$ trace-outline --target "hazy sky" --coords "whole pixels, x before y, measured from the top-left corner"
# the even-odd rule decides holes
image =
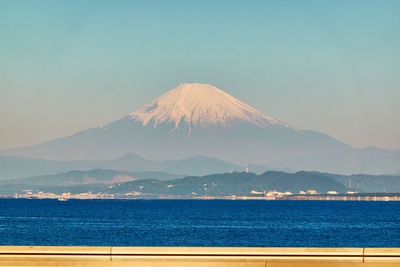
[[[356,147],[375,146],[400,150],[400,1],[369,0],[351,1],[214,1],[80,1],[0,1],[0,148],[28,145],[67,135],[118,119],[154,98],[184,82],[210,83],[265,113],[299,128],[316,130],[325,133]]]

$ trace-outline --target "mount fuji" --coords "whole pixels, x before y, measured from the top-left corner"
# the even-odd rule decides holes
[[[218,158],[243,165],[248,163],[263,164],[275,168],[287,168],[342,173],[366,172],[371,173],[398,173],[400,169],[400,150],[385,150],[376,148],[356,149],[329,136],[318,132],[298,129],[276,119],[265,115],[221,90],[209,84],[188,83],[180,85],[122,118],[107,125],[82,131],[70,136],[49,141],[33,146],[9,149],[0,151],[0,155],[33,157],[55,160],[103,160],[117,157],[132,152],[155,160],[185,158],[199,155]]]

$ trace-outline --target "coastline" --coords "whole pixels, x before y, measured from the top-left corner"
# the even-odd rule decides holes
[[[344,194],[302,194],[279,196],[255,196],[243,195],[221,196],[204,196],[182,195],[152,195],[148,194],[134,195],[122,195],[100,194],[102,193],[92,194],[91,192],[78,194],[65,193],[61,194],[47,193],[40,192],[33,194],[15,194],[14,196],[8,195],[0,195],[0,199],[57,199],[61,201],[66,201],[70,199],[82,199],[80,200],[88,199],[92,200],[101,199],[114,199],[129,200],[162,199],[169,200],[173,199],[182,200],[258,200],[309,200],[332,201],[400,201],[400,193],[366,193]]]

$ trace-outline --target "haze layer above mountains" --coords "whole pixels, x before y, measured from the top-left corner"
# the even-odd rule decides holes
[[[103,127],[98,127],[79,132],[74,135],[45,142],[37,145],[0,151],[0,155],[32,157],[53,160],[106,160],[116,158],[128,153],[135,153],[154,160],[176,160],[200,155],[217,158],[243,166],[249,163],[266,165],[272,168],[286,168],[342,173],[400,173],[400,150],[387,150],[374,148],[360,149],[354,148],[322,133],[298,129],[276,119],[265,115],[212,85],[195,83],[181,85],[122,118]]]

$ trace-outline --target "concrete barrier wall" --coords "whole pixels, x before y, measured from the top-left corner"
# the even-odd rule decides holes
[[[32,247],[22,246],[0,246],[0,266],[105,266],[178,266],[194,266],[213,266],[220,267],[224,266],[273,267],[286,267],[319,266],[323,267],[340,266],[348,267],[363,266],[400,266],[400,248],[250,248],[236,247],[232,248],[214,247],[52,247],[36,246]]]

